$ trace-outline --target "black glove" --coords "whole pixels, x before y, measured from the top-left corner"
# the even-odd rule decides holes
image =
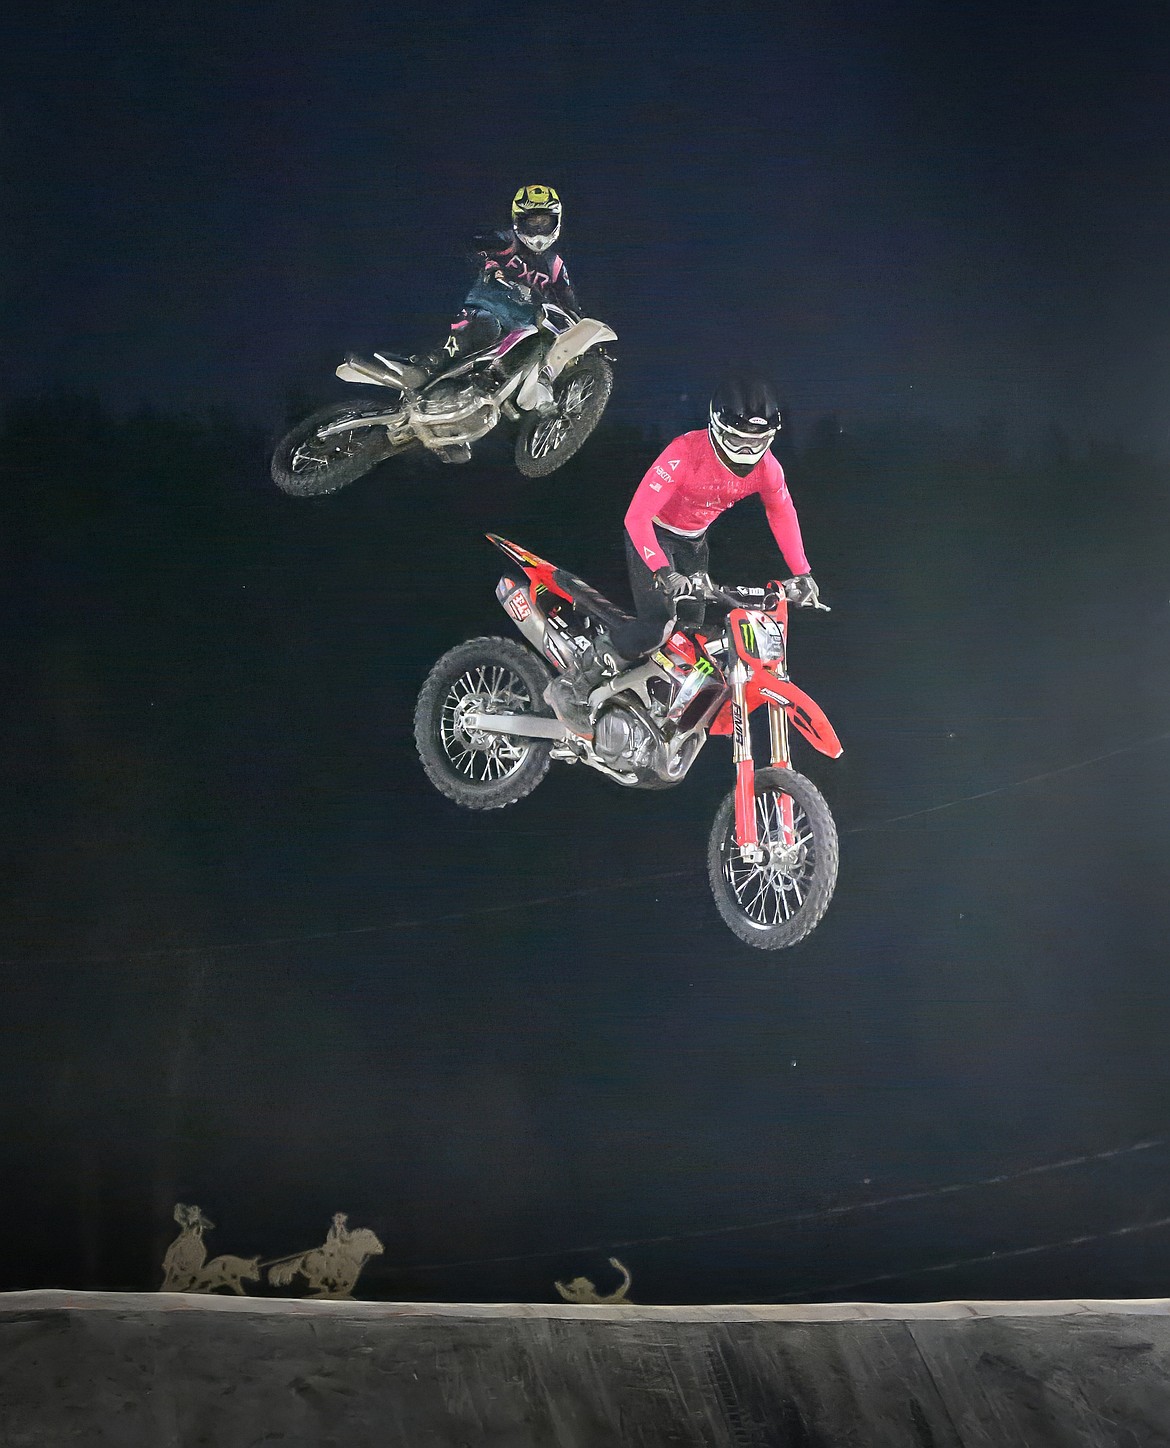
[[[693,596],[693,587],[691,580],[668,566],[664,566],[655,571],[654,579],[672,601],[676,601]]]
[[[820,603],[819,588],[811,574],[795,576],[789,583],[786,592],[789,600],[799,607],[823,607]]]

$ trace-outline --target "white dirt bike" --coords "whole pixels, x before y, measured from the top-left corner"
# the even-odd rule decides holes
[[[284,492],[298,497],[326,494],[353,482],[390,457],[420,445],[448,463],[469,462],[472,444],[505,420],[520,425],[515,448],[516,465],[526,477],[548,476],[576,453],[600,421],[613,387],[613,367],[603,345],[617,335],[601,321],[577,317],[547,302],[539,308],[535,324],[513,330],[493,344],[433,376],[403,356],[378,352],[369,360],[350,354],[335,372],[344,381],[390,390],[397,395],[332,405],[309,416],[291,430],[276,447],[271,464],[272,479]]]

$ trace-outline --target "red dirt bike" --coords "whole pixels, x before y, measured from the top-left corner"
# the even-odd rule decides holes
[[[449,651],[431,669],[415,709],[415,740],[426,774],[441,793],[468,809],[510,806],[533,791],[555,759],[587,766],[629,788],[664,788],[682,781],[709,735],[731,735],[737,781],[713,820],[708,852],[708,876],[721,918],[743,942],[763,950],[787,947],[806,937],[821,920],[836,886],[839,843],[830,810],[814,784],[790,767],[789,722],[821,753],[836,759],[843,749],[821,708],[788,678],[786,666],[788,600],[798,593],[791,581],[760,588],[719,588],[704,574],[694,575],[695,602],[680,602],[674,630],[657,651],[637,662],[624,661],[613,648],[607,629],[628,617],[582,580],[501,537],[487,536],[517,566],[500,578],[496,595],[530,647],[502,637],[477,637]],[[588,741],[566,729],[543,700],[551,666],[561,672],[590,643],[605,663],[605,677],[589,696],[594,735]],[[755,769],[748,716],[761,705],[769,709],[770,767]],[[702,633],[704,610],[722,614],[721,630]]]

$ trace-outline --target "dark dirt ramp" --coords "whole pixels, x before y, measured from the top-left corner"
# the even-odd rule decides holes
[[[1170,1305],[1166,1301],[678,1308],[340,1303],[136,1294],[33,1292],[0,1296],[0,1444],[7,1448],[70,1444],[146,1448],[291,1444],[369,1448],[611,1448],[730,1446],[769,1448],[1044,1448],[1048,1445],[1170,1445]]]

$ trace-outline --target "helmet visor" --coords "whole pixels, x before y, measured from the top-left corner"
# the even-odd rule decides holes
[[[515,223],[516,229],[524,235],[535,236],[552,236],[559,225],[559,216],[548,210],[535,210],[519,214]]]
[[[779,427],[779,420],[766,420],[758,417],[746,418],[739,416],[730,417],[712,410],[710,421],[711,434],[728,458],[738,463],[754,463],[760,460],[771,444]]]

